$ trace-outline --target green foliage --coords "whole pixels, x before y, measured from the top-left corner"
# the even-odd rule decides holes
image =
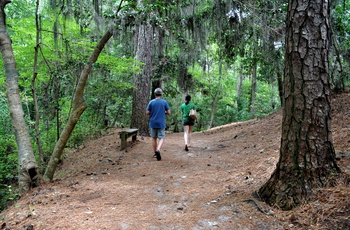
[[[335,53],[330,57],[331,67],[335,69],[331,71],[333,83],[335,88],[341,88],[345,82],[345,85],[349,85],[350,81],[350,74],[349,76],[350,68],[350,26],[349,22],[350,18],[350,1],[336,1],[332,4],[336,6],[331,10],[331,16],[333,24],[332,27],[332,32],[336,42],[335,41],[334,47],[336,47]],[[342,66],[342,70],[340,67],[340,62]],[[337,6],[335,3],[338,3]]]
[[[85,90],[84,99],[88,106],[79,121],[67,145],[73,147],[80,145],[86,137],[98,134],[104,129],[110,126],[128,126],[130,122],[132,103],[133,77],[143,68],[143,63],[139,63],[134,60],[134,33],[136,24],[147,19],[154,28],[158,39],[163,35],[163,39],[154,44],[156,56],[153,61],[153,73],[152,80],[161,82],[164,87],[165,97],[171,106],[172,114],[167,120],[169,126],[175,123],[181,124],[181,115],[179,109],[184,94],[189,93],[198,108],[200,124],[195,126],[195,131],[206,129],[211,119],[211,111],[215,108],[214,118],[212,127],[238,121],[265,116],[280,107],[276,83],[276,74],[281,72],[283,61],[282,49],[278,50],[271,48],[275,36],[281,37],[279,30],[283,28],[287,6],[286,1],[269,1],[261,0],[247,5],[244,1],[222,2],[223,12],[218,12],[217,1],[203,0],[193,7],[194,1],[147,1],[143,2],[143,7],[138,7],[137,1],[125,1],[121,11],[117,16],[115,10],[119,5],[119,1],[102,1],[99,18],[94,18],[94,9],[89,1],[76,1],[60,6],[60,2],[44,1],[40,3],[39,15],[41,29],[40,33],[37,75],[35,88],[37,92],[40,118],[40,132],[46,161],[48,160],[58,138],[72,111],[72,101],[78,78],[103,32],[113,24],[117,28],[113,37],[102,51],[89,76]],[[34,105],[30,85],[33,76],[34,50],[36,46],[35,7],[35,0],[17,0],[6,6],[8,31],[11,38],[19,75],[19,85],[28,126],[34,142]],[[0,96],[0,171],[3,184],[12,182],[16,177],[16,148],[5,95]],[[333,9],[335,26],[342,54],[345,58],[350,46],[349,1],[340,1],[343,3]],[[255,106],[255,114],[251,114],[250,78],[252,71],[257,66],[257,88]],[[6,185],[0,189],[1,197],[13,197],[10,186]],[[238,76],[243,76],[243,83],[240,95],[237,95]],[[240,16],[240,21],[227,16],[228,9]],[[5,77],[0,79],[0,92],[5,92]],[[0,75],[5,76],[2,59],[0,59]],[[223,31],[217,31],[219,18]],[[35,153],[38,153],[37,145],[33,144]],[[53,33],[55,24],[58,33]],[[221,63],[223,68],[219,69]]]
[[[348,23],[350,20],[350,2],[348,1],[343,1],[343,4],[340,4],[336,6],[332,14],[335,22],[335,28],[339,37],[341,41],[340,45],[343,47],[349,47],[350,45],[350,24]]]
[[[268,115],[276,111],[280,108],[280,100],[278,96],[278,88],[276,85],[272,85],[265,82],[260,82],[259,87],[258,85],[257,97],[255,105],[256,111],[256,117],[263,117]]]
[[[15,1],[11,1],[11,4],[7,4],[5,8],[5,11],[8,17],[10,14],[12,19],[17,19],[26,18],[32,16],[33,16],[33,12],[35,12],[35,4],[36,0],[17,0]]]
[[[194,66],[190,72],[194,76],[196,89],[200,89],[202,90],[192,92],[194,101],[199,108],[200,120],[202,126],[199,126],[199,129],[205,129],[210,119],[210,114],[212,109],[215,92],[220,88],[221,90],[218,102],[217,102],[213,126],[217,126],[233,122],[251,119],[254,116],[260,117],[265,116],[277,110],[280,106],[278,95],[277,86],[272,87],[268,82],[258,80],[257,84],[258,86],[257,95],[255,105],[256,112],[254,115],[250,113],[250,91],[251,83],[249,78],[245,78],[242,85],[241,95],[237,98],[236,92],[237,80],[235,76],[235,72],[230,71],[224,72],[219,80],[217,69],[213,68],[212,75],[203,74],[199,66]],[[239,61],[236,63],[239,65]]]
[[[84,2],[71,4],[73,9],[63,9],[63,15],[57,13],[57,6],[53,7],[45,2],[40,6],[39,15],[41,22],[40,47],[38,71],[36,86],[41,117],[40,128],[44,151],[49,155],[53,148],[57,135],[61,131],[71,112],[71,102],[77,79],[84,65],[96,44],[96,27],[93,23],[91,10],[88,4]],[[85,134],[96,132],[107,125],[116,124],[127,126],[130,118],[133,75],[141,70],[142,63],[136,63],[132,58],[133,53],[129,42],[121,42],[117,39],[107,49],[103,51],[94,65],[91,75],[87,83],[85,99],[88,106],[77,126],[72,139],[73,145],[82,140]],[[228,68],[220,77],[218,67],[219,59],[218,55],[221,48],[218,42],[216,33],[208,33],[206,52],[197,51],[204,63],[194,64],[190,73],[193,77],[191,93],[195,95],[199,105],[203,111],[201,119],[204,124],[208,122],[215,94],[219,90],[219,98],[215,114],[215,125],[249,118],[249,82],[244,85],[242,95],[236,99],[236,89],[237,80],[234,73]],[[152,16],[153,25],[165,29],[166,33],[172,32],[177,41],[169,39],[166,61],[158,65],[154,75],[159,79],[166,75],[172,76],[170,80],[164,81],[169,89],[168,96],[177,97],[180,93],[177,86],[178,62],[180,56],[184,55],[179,46],[183,42],[187,52],[191,52],[190,47],[197,42],[182,31],[191,28],[191,20],[195,19],[199,26],[203,19],[208,26],[216,23],[208,21],[215,16],[212,11],[214,1],[202,1],[197,7],[193,15],[190,10],[191,1],[181,1],[182,13],[178,12],[179,6],[165,1],[159,1],[145,2],[144,8],[138,10],[155,12]],[[9,4],[8,30],[13,42],[13,47],[20,76],[19,81],[24,104],[26,108],[28,123],[32,125],[34,117],[34,108],[29,85],[32,77],[35,40],[35,33],[34,0],[29,7],[28,2],[23,0]],[[253,64],[261,57],[259,52],[255,52],[257,47],[256,42],[250,39],[251,34],[235,34],[238,30],[229,35],[228,39],[234,39],[241,35],[245,40],[235,44],[242,44],[243,57],[236,55],[233,59],[241,64],[232,64],[242,73],[248,75]],[[258,109],[259,113],[264,114],[269,111],[270,95],[264,99],[265,91],[258,95],[259,105],[263,107]],[[112,10],[119,4],[115,2],[109,2],[102,7],[103,14],[110,17],[114,14]],[[136,5],[123,4],[123,14],[136,17],[131,10],[136,10]],[[242,24],[239,29],[248,32],[255,31],[259,32],[258,25],[250,26]],[[273,71],[262,67],[259,76],[262,81],[265,74],[270,77]],[[55,41],[52,30],[54,23],[57,23],[58,33]],[[21,18],[11,12],[18,8]],[[69,10],[74,13],[74,18],[67,17]],[[208,68],[204,74],[202,69],[205,64]],[[225,33],[229,34],[229,27],[225,27]],[[177,16],[181,18],[182,23],[178,23]],[[4,86],[3,78],[0,83],[0,87]],[[235,63],[228,59],[226,63]],[[172,103],[177,106],[177,99]],[[261,6],[266,4],[261,0]],[[188,62],[190,59],[181,61]]]
[[[4,95],[0,94],[0,202],[0,211],[5,207],[8,201],[14,198],[10,185],[15,183],[17,178],[17,147],[14,139],[14,135],[12,131],[12,125],[9,111],[7,103]]]
[[[0,184],[0,211],[4,210],[9,203],[13,202],[19,198],[19,194],[15,192],[13,186],[4,184]]]
[[[88,22],[81,19],[78,24],[73,21],[64,19],[61,15],[57,17],[47,12],[45,8],[41,8],[39,14],[41,22],[40,44],[36,84],[40,117],[40,130],[44,153],[44,161],[48,160],[58,137],[64,126],[71,112],[71,101],[75,88],[76,80],[79,76],[82,69],[97,43],[91,36],[81,36],[81,25],[88,34],[91,29],[83,26]],[[127,56],[122,59],[117,45],[116,49],[103,50],[94,66],[86,88],[86,100],[88,107],[79,121],[68,145],[77,146],[83,141],[85,136],[89,136],[99,132],[106,125],[105,120],[110,124],[127,125],[130,121],[131,102],[130,102],[133,74],[139,72],[142,64]],[[31,96],[30,84],[33,73],[34,53],[36,30],[33,4],[28,9],[32,12],[27,14],[20,9],[23,17],[17,17],[12,12],[7,19],[8,32],[13,41],[12,45],[16,60],[22,99],[30,131],[33,137],[34,152],[39,153],[34,141],[34,105]],[[58,23],[58,43],[55,43],[52,27],[56,19]],[[0,86],[5,92],[5,78],[0,78]],[[2,136],[1,140],[13,140],[13,136],[6,139]],[[0,73],[4,76],[4,68],[0,68]],[[4,123],[11,124],[8,120],[3,119]],[[13,127],[7,125],[2,127],[11,129]],[[9,110],[2,110],[7,116]],[[18,1],[25,6],[27,2]],[[11,6],[8,11],[14,10]],[[8,4],[13,6],[18,4]],[[123,115],[126,111],[127,116]]]
[[[12,154],[16,151],[16,146],[12,129],[12,124],[10,116],[9,110],[6,99],[1,93],[0,95],[0,146],[0,157],[6,156],[8,154]],[[2,174],[1,175],[0,173],[0,179]]]

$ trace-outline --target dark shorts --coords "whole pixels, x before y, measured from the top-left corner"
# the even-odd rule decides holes
[[[183,126],[194,126],[195,122],[195,120],[194,119],[191,119],[183,121]]]

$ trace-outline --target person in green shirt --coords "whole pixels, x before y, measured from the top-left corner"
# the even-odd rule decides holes
[[[191,109],[192,109],[196,110],[196,106],[191,102],[191,96],[189,95],[188,94],[185,98],[185,103],[182,104],[180,108],[182,115],[182,121],[184,129],[184,136],[185,146],[185,150],[188,151],[188,147],[192,146],[191,145],[191,135],[192,129],[195,123],[198,123],[197,119],[192,119],[189,115]]]

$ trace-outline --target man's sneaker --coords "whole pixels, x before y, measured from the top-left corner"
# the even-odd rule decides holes
[[[158,161],[162,160],[161,159],[160,151],[158,149],[156,152],[155,150],[155,155]]]
[[[186,146],[185,144],[185,151],[189,151],[188,148],[187,144]]]

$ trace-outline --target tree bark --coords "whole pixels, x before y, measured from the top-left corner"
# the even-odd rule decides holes
[[[10,0],[0,0],[0,47],[4,63],[6,75],[6,91],[9,104],[11,119],[18,148],[18,179],[20,194],[39,184],[37,166],[31,143],[31,139],[28,130],[24,117],[24,114],[20,97],[18,82],[18,77],[19,75],[16,69],[16,64],[11,43],[11,39],[7,33],[6,28],[6,16],[4,10],[6,4],[10,3]]]
[[[52,181],[54,176],[55,171],[58,163],[62,155],[64,149],[74,128],[78,121],[80,117],[87,107],[87,105],[84,99],[84,91],[89,74],[92,68],[92,64],[96,62],[99,56],[105,45],[112,36],[113,34],[113,28],[110,28],[104,35],[99,42],[95,48],[83,70],[79,78],[75,94],[73,98],[73,105],[72,112],[70,116],[66,125],[63,130],[51,156],[47,167],[44,175],[44,179]]]
[[[283,92],[283,74],[281,69],[281,72],[279,67],[277,70],[277,79],[278,87],[278,91],[281,107],[285,106],[284,105]]]
[[[35,112],[35,134],[36,142],[38,147],[39,159],[39,170],[41,174],[44,172],[44,161],[43,159],[44,153],[41,142],[39,124],[40,124],[39,120],[40,116],[39,113],[39,109],[37,101],[37,96],[35,88],[35,83],[37,76],[37,75],[38,53],[40,48],[40,43],[39,39],[40,31],[38,13],[39,4],[39,0],[37,0],[36,3],[36,21],[35,19],[36,25],[36,43],[34,57],[33,71],[33,75],[31,84],[31,88],[33,97],[33,100]]]
[[[255,103],[256,99],[257,85],[257,63],[254,59],[254,62],[252,68],[251,81],[250,98],[250,113],[253,118],[257,117],[256,116],[256,112]]]
[[[323,0],[289,0],[289,8],[287,18],[287,29],[285,53],[285,66],[284,99],[280,158],[276,168],[268,182],[261,187],[258,192],[259,196],[268,203],[276,205],[284,210],[288,210],[309,200],[313,192],[317,188],[329,185],[333,175],[337,175],[340,171],[336,163],[331,131],[329,70],[328,55],[330,37],[329,28],[329,1]]]
[[[241,100],[241,96],[243,81],[244,76],[243,75],[241,72],[242,71],[239,71],[238,76],[236,90],[236,102],[237,110],[239,111],[243,108]]]
[[[139,25],[137,29],[137,36],[135,40],[136,48],[135,59],[145,64],[144,65],[140,73],[134,77],[134,83],[133,98],[132,107],[131,128],[139,128],[139,134],[143,136],[149,136],[148,116],[145,111],[150,98],[151,79],[153,74],[152,72],[153,34],[153,28],[148,22],[144,22]],[[138,5],[142,5],[142,1],[139,1]]]

